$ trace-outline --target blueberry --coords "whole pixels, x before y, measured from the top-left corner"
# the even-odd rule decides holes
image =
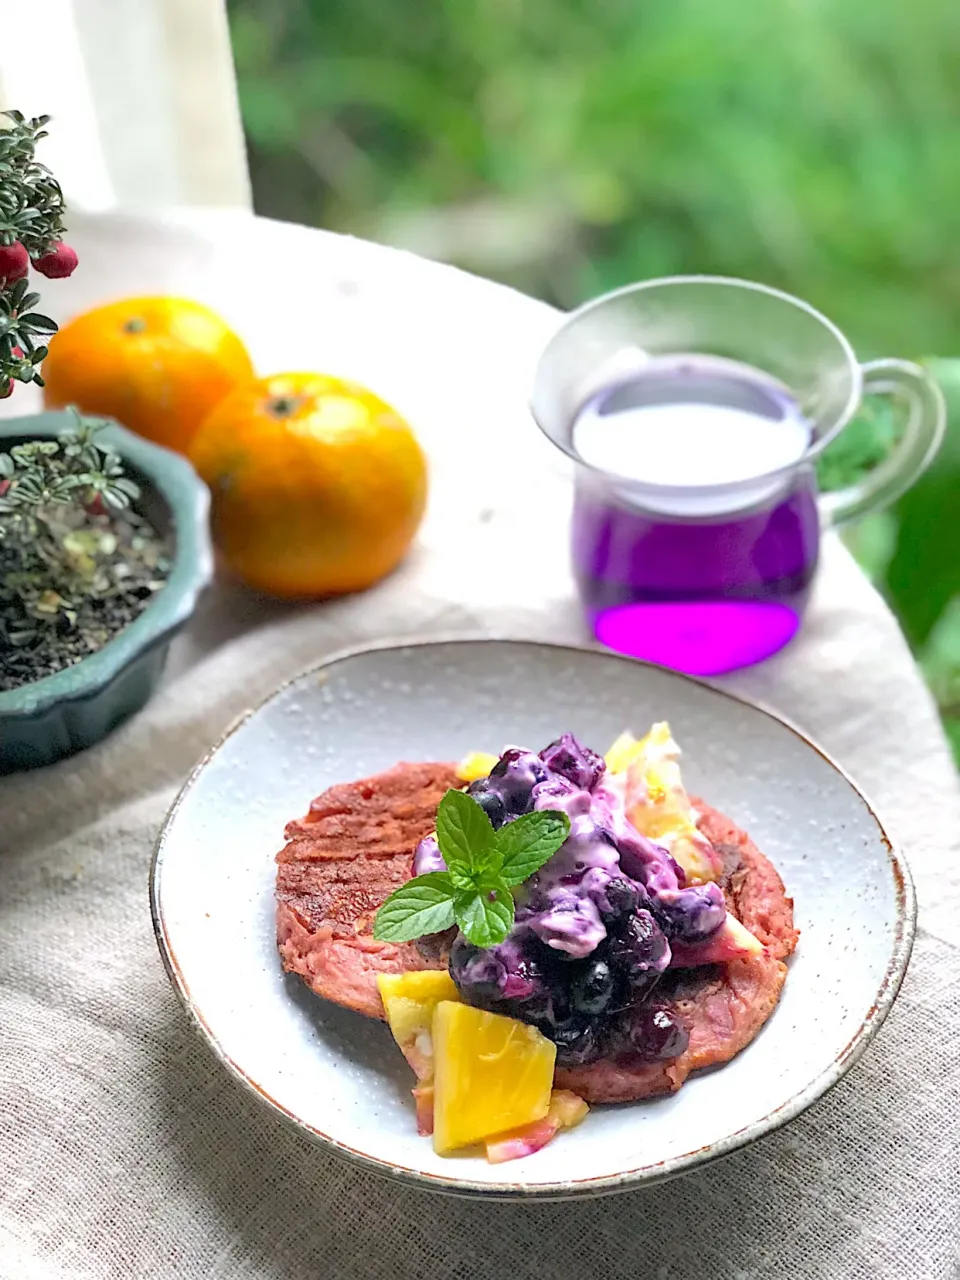
[[[538,801],[544,798],[562,799],[576,793],[577,788],[565,778],[558,775],[550,775],[544,781],[537,783],[534,789],[533,798]]]
[[[645,1008],[635,1014],[631,1022],[629,1036],[634,1049],[645,1058],[653,1060],[663,1060],[673,1058],[684,1052],[689,1044],[689,1033],[674,1014],[663,1008]]]
[[[546,779],[548,775],[546,768],[540,759],[533,753],[516,748],[506,751],[491,771],[488,781],[490,789],[500,796],[508,813],[518,815],[529,811],[532,807],[532,793],[534,786]]]
[[[709,883],[655,896],[654,902],[656,914],[667,936],[692,944],[702,941],[711,936],[723,923],[726,917],[726,907],[723,892],[716,883]]]
[[[551,994],[549,972],[532,945],[521,946],[509,941],[501,946],[504,963],[504,977],[501,989],[504,1000],[528,1003],[541,1009],[549,1006]]]
[[[600,1051],[599,1040],[595,1026],[587,1021],[574,1019],[564,1023],[547,1033],[557,1046],[557,1066],[574,1066],[581,1065],[597,1057]]]
[[[521,749],[512,748],[505,751],[491,770],[489,776],[492,778],[501,778],[506,776],[511,765],[520,759],[524,753]]]
[[[468,942],[462,933],[458,933],[450,952],[449,967],[450,974],[466,1002],[481,1007],[488,1007],[500,1001],[504,969],[494,949],[481,949]]]
[[[620,919],[633,913],[640,903],[640,891],[637,885],[624,877],[617,876],[609,881],[595,899],[602,920],[607,923]]]
[[[583,746],[569,733],[565,733],[542,751],[540,757],[552,774],[558,774],[566,778],[580,789],[591,790],[595,787],[606,768],[603,758],[589,748]]]
[[[571,986],[570,997],[573,1008],[579,1013],[590,1017],[594,1017],[604,1012],[610,1003],[616,984],[614,973],[606,959],[597,958],[587,962],[585,966],[575,977]]]
[[[467,792],[483,809],[495,829],[503,825],[506,815],[506,809],[503,800],[500,795],[490,789],[488,779],[482,779],[471,784]]]
[[[511,748],[504,752],[490,772],[490,778],[505,778],[521,769],[529,772],[531,776],[531,783],[542,781],[546,778],[547,771],[538,757],[531,752],[517,748]]]
[[[532,939],[522,940],[512,937],[491,948],[478,948],[471,943],[459,933],[450,951],[449,970],[466,1003],[528,1020],[549,1015],[552,1008],[551,989],[548,968]]]
[[[611,965],[622,974],[629,986],[634,1000],[650,992],[669,963],[670,949],[666,938],[650,912],[641,909],[622,921],[610,939],[609,956]]]

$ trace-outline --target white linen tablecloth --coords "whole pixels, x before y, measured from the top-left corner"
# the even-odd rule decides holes
[[[862,784],[910,858],[918,888],[921,920],[911,968],[890,1020],[864,1058],[834,1090],[793,1124],[715,1165],[654,1188],[577,1204],[477,1203],[411,1190],[356,1170],[287,1130],[226,1076],[187,1024],[157,957],[147,901],[147,870],[158,825],[190,766],[232,719],[286,677],[335,648],[389,636],[471,633],[584,641],[565,561],[569,478],[529,421],[524,402],[533,359],[557,317],[541,304],[446,268],[361,242],[233,215],[183,215],[159,224],[120,219],[91,220],[74,230],[82,266],[73,280],[44,291],[57,317],[125,292],[181,292],[219,307],[246,336],[261,372],[301,367],[341,373],[372,385],[412,420],[432,458],[432,502],[417,549],[399,573],[364,596],[315,607],[268,606],[224,584],[210,593],[174,651],[167,684],[147,709],[98,748],[47,770],[0,780],[0,1280],[311,1280],[315,1277],[496,1280],[500,1277],[760,1280],[777,1277],[926,1280],[960,1276],[960,993],[957,782],[935,712],[893,619],[837,541],[830,540],[807,624],[795,645],[765,665],[725,683],[782,711],[818,739]],[[246,279],[245,264],[268,259],[282,280],[274,316],[249,300],[264,284]],[[18,393],[3,412],[31,410],[31,395]]]

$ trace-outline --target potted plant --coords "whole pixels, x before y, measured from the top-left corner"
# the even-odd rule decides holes
[[[157,685],[171,637],[187,620],[212,571],[205,488],[185,459],[113,425],[68,411],[0,421],[0,773],[47,763],[95,742],[143,704]],[[0,398],[10,397],[18,383],[43,383],[40,368],[56,324],[36,309],[39,297],[28,290],[29,266],[50,278],[71,274],[78,257],[62,240],[64,201],[56,180],[34,157],[47,117],[29,121],[11,111],[9,128],[0,131]]]

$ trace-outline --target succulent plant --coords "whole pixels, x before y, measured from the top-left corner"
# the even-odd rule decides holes
[[[166,549],[154,530],[130,507],[139,495],[138,485],[126,475],[119,454],[97,437],[105,423],[75,414],[75,425],[55,439],[39,439],[18,444],[0,455],[0,655],[11,686],[25,676],[28,651],[35,651],[30,665],[41,667],[30,679],[68,665],[100,647],[117,630],[130,621],[166,579]]]

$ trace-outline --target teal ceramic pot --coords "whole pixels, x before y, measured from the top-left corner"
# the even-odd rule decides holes
[[[138,508],[160,531],[173,535],[173,561],[169,581],[139,617],[98,651],[72,667],[9,691],[0,691],[0,774],[50,763],[94,744],[144,705],[158,685],[172,638],[188,621],[199,595],[212,577],[213,560],[208,525],[209,494],[186,459],[112,424],[103,435],[121,454],[129,475],[142,488]],[[55,437],[72,420],[70,414],[53,412],[20,419],[0,420],[0,451],[31,439]]]

